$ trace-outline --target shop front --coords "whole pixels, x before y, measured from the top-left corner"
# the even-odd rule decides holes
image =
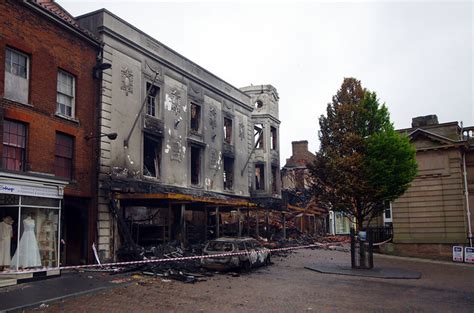
[[[61,210],[64,188],[67,182],[59,180],[41,177],[0,173],[0,279],[8,279],[18,282],[29,281],[50,276],[59,275],[60,257],[60,248],[59,235],[61,231]]]

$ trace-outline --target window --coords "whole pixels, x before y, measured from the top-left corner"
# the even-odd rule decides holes
[[[191,113],[190,128],[191,132],[198,133],[200,129],[201,109],[202,108],[198,105],[194,103],[191,103]]]
[[[232,144],[232,119],[224,117],[224,142],[228,144]]]
[[[144,139],[144,152],[143,171],[143,175],[153,177],[160,177],[161,171],[161,140],[145,134]]]
[[[5,78],[4,93],[6,98],[23,103],[28,103],[29,75],[29,59],[27,55],[12,49],[8,48],[7,47],[5,57]]]
[[[17,76],[25,78],[27,78],[28,61],[28,57],[25,55],[21,53],[11,49],[6,48],[6,52],[5,65],[5,70],[10,73]]]
[[[56,141],[55,164],[55,176],[71,179],[73,178],[73,159],[74,137],[60,133],[56,133]]]
[[[275,195],[278,191],[277,184],[278,171],[278,168],[276,166],[272,166],[271,168],[272,174],[272,191]]]
[[[147,82],[146,84],[147,98],[146,114],[154,117],[158,117],[159,111],[158,112],[159,98],[159,87],[158,87]]]
[[[276,150],[277,148],[277,129],[275,127],[271,126],[270,128],[271,142],[271,150]]]
[[[392,204],[390,201],[386,201],[385,200],[384,205],[385,208],[383,217],[384,223],[392,223]]]
[[[4,120],[3,127],[3,168],[10,170],[17,171],[26,171],[26,138],[27,126],[24,124],[19,122]]]
[[[63,71],[59,70],[57,78],[57,112],[58,114],[73,118],[75,113],[74,111],[75,99],[74,94],[75,96],[75,78],[71,75]]]
[[[255,189],[258,190],[265,190],[265,181],[264,168],[264,164],[256,164],[255,167]]]
[[[191,171],[191,184],[194,185],[199,185],[201,181],[201,150],[199,147],[191,146],[191,167],[190,165]]]
[[[227,190],[232,190],[233,188],[233,184],[234,164],[234,158],[224,157],[223,161],[224,169],[223,177],[224,183],[224,189]]]
[[[254,143],[256,148],[259,149],[263,149],[264,145],[264,142],[263,137],[264,139],[263,132],[263,124],[255,124],[254,127]]]

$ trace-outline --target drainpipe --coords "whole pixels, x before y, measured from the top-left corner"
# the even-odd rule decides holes
[[[466,203],[466,212],[468,224],[468,234],[469,244],[471,248],[472,246],[472,232],[471,219],[471,215],[469,203],[469,197],[467,181],[467,175],[466,162],[465,157],[466,153],[464,151],[463,156],[463,169],[464,183],[465,191],[464,191]]]

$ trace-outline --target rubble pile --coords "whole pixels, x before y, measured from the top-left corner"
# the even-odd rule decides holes
[[[117,255],[120,261],[174,259],[169,262],[154,262],[138,265],[131,265],[113,273],[140,272],[144,275],[160,277],[165,280],[173,279],[189,283],[204,280],[215,273],[201,267],[201,262],[200,258],[189,260],[175,260],[178,258],[202,255],[205,244],[200,237],[205,232],[203,227],[188,223],[186,229],[186,245],[177,240],[145,247],[136,245],[129,234],[124,233],[125,237],[129,236],[130,244],[122,246]],[[258,219],[250,214],[242,215],[229,214],[222,216],[219,236],[238,237],[240,232],[241,236],[254,237],[264,246],[270,249],[309,245],[316,244],[316,248],[331,249],[337,246],[342,249],[344,244],[350,242],[349,237],[333,236],[320,236],[301,231],[303,228],[298,220],[299,212],[286,212],[284,216],[281,211],[270,211],[265,216]],[[272,251],[272,255],[281,256],[287,256],[291,254],[292,250]],[[210,223],[207,237],[216,236]],[[313,227],[313,233],[317,230]]]
[[[164,279],[172,279],[182,281],[188,283],[193,283],[204,279],[214,274],[202,268],[199,259],[177,261],[179,260],[175,260],[167,262],[152,263],[128,266],[113,272],[113,274],[131,272],[140,272],[145,275],[150,276],[161,277]],[[141,257],[136,259],[137,260],[175,259],[176,258],[202,255],[203,244],[190,245],[187,249],[183,249],[180,241],[175,240],[168,243],[142,248]],[[126,256],[128,261],[130,256]]]
[[[349,235],[345,236],[341,235],[336,236],[334,235],[329,235],[325,236],[320,236],[317,238],[318,242],[323,243],[350,243],[350,237]]]

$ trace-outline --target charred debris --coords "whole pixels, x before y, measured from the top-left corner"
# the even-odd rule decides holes
[[[204,210],[175,210],[170,204],[168,208],[133,207],[125,209],[119,206],[117,200],[110,200],[110,210],[116,222],[121,244],[116,253],[117,261],[134,261],[166,259],[171,261],[157,262],[126,266],[112,271],[112,273],[139,272],[145,275],[177,280],[190,283],[205,279],[215,273],[201,267],[199,258],[188,260],[176,260],[177,258],[203,255],[203,249],[207,241],[221,237],[252,237],[258,240],[267,248],[276,248],[312,244],[319,242],[337,242],[341,238],[330,238],[323,236],[324,232],[323,216],[318,216],[304,212],[295,208],[287,210],[270,210],[257,207],[236,208],[232,207],[223,210],[211,209],[205,206]],[[273,255],[284,256],[289,255],[292,251],[272,252]],[[321,243],[320,248],[326,247]],[[119,203],[125,205],[126,201]]]

